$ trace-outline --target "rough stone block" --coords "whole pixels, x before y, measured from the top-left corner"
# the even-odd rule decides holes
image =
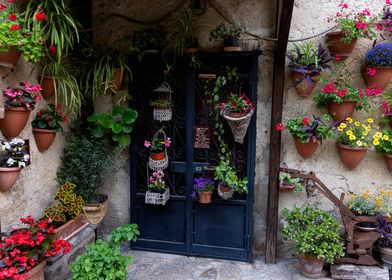
[[[45,279],[56,280],[64,280],[69,278],[71,273],[69,269],[69,265],[75,262],[76,258],[80,255],[84,253],[88,244],[95,242],[95,233],[94,231],[96,227],[92,226],[88,226],[68,241],[71,243],[72,247],[71,251],[68,254],[55,257],[48,260],[45,269]]]
[[[331,266],[331,275],[332,279],[337,279],[358,280],[389,280],[389,271],[386,267],[382,268],[374,266],[364,266],[356,265],[343,264],[339,265],[335,265]]]

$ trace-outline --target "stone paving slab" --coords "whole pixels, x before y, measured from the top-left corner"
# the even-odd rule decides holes
[[[256,259],[251,264],[242,262],[204,258],[190,257],[175,255],[132,250],[125,253],[133,257],[133,263],[128,269],[128,280],[139,280],[232,280],[303,280],[308,279],[300,274],[299,269],[299,264],[297,259],[282,259],[278,260],[277,264],[266,264],[263,259]],[[321,277],[320,280],[327,280],[332,278]]]

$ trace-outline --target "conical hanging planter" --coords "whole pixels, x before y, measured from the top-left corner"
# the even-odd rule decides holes
[[[367,151],[367,148],[356,147],[352,147],[338,143],[337,144],[338,152],[341,160],[346,167],[350,170],[354,169],[361,163],[365,156]]]
[[[14,107],[10,108],[6,108],[5,111],[5,117],[4,119],[0,119],[0,129],[5,138],[9,139],[17,137],[22,131],[26,125],[29,117],[30,111],[29,111],[22,107]]]
[[[385,89],[389,84],[392,78],[392,67],[375,67],[376,73],[372,76],[368,74],[367,68],[364,69],[362,73],[366,84],[367,86],[371,86],[373,85],[377,88]]]
[[[302,143],[298,137],[294,136],[293,136],[296,148],[298,153],[305,159],[311,158],[317,149],[319,144],[318,144],[317,140],[316,142],[309,140],[308,142],[304,143]]]
[[[234,115],[237,113],[229,113],[227,114],[221,113],[222,115],[227,121],[231,129],[232,133],[234,137],[234,141],[240,144],[242,144],[244,139],[247,132],[248,127],[250,123],[251,118],[253,114],[254,110],[250,110],[246,115]]]
[[[21,52],[17,50],[16,49],[15,47],[11,47],[5,52],[0,52],[0,66],[12,68],[15,67],[21,55]]]
[[[343,101],[342,103],[328,102],[328,111],[329,113],[335,121],[340,121],[344,120],[349,117],[352,117],[353,114],[357,103],[358,102],[346,100],[348,101]]]
[[[51,98],[54,94],[55,90],[54,78],[51,76],[45,76],[42,80],[42,81],[41,85],[42,89],[41,93],[44,98],[47,99]]]
[[[337,32],[330,32],[326,34],[326,43],[331,55],[340,55],[341,59],[343,60],[350,56],[351,52],[352,53],[355,48],[357,40],[356,38],[352,39],[351,41],[347,43],[342,41],[342,39],[344,36],[343,32],[339,31],[335,31]]]
[[[11,189],[12,187],[16,182],[19,177],[21,170],[21,168],[17,167],[0,167],[0,191],[5,192]]]
[[[292,78],[295,84],[295,88],[298,95],[302,97],[307,97],[311,95],[313,91],[317,84],[320,75],[316,75],[310,78],[309,76],[305,75],[302,73],[294,72],[293,70],[292,74]]]
[[[89,223],[93,225],[99,224],[103,219],[106,215],[108,208],[108,196],[103,194],[99,194],[98,197],[99,202],[95,204],[87,204],[83,206],[83,211]]]
[[[33,128],[33,132],[38,150],[41,152],[43,152],[47,150],[50,147],[54,140],[56,135],[56,131],[54,130],[45,129]]]

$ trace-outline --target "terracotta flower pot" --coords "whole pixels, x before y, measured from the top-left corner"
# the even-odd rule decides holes
[[[329,113],[335,121],[339,121],[344,120],[348,117],[352,117],[353,114],[357,103],[354,101],[344,101],[341,103],[328,102],[328,111]]]
[[[120,68],[116,68],[113,75],[112,80],[114,87],[115,90],[120,90],[122,88],[123,82],[123,77],[124,71],[120,71],[122,70]]]
[[[45,280],[44,273],[44,268],[46,264],[46,261],[43,261],[37,265],[27,272],[26,271],[27,276],[27,280]]]
[[[198,192],[198,202],[203,204],[207,204],[211,203],[211,200],[212,192],[210,191],[206,192]]]
[[[19,135],[25,127],[29,117],[30,111],[29,111],[22,107],[14,107],[12,108],[6,108],[5,111],[5,117],[4,119],[0,119],[0,128],[5,138],[9,139],[12,138],[19,136]]]
[[[374,84],[376,88],[378,88],[385,89],[388,85],[392,78],[392,67],[375,67],[376,71],[375,75],[371,76],[368,73],[367,68],[364,69],[362,73],[366,84],[368,86],[370,86]]]
[[[324,258],[319,259],[319,258],[312,256],[305,255],[301,255],[299,256],[300,262],[300,273],[309,278],[315,279],[320,277],[324,263]]]
[[[6,192],[6,191],[10,190],[17,180],[21,171],[22,170],[18,167],[0,167],[0,191]]]
[[[86,217],[84,213],[82,213],[82,214],[75,218],[66,222],[66,223],[57,228],[54,229],[53,233],[49,234],[49,236],[53,239],[59,239],[68,240],[72,238],[75,235],[83,229],[88,226],[88,221],[87,223]]]
[[[40,152],[44,152],[45,151],[50,147],[54,140],[56,135],[56,131],[54,130],[45,129],[33,128],[33,132],[37,147]]]
[[[386,154],[384,155],[386,160],[387,166],[390,172],[391,171],[392,173],[392,154]]]
[[[366,154],[367,150],[367,148],[357,147],[349,147],[349,146],[338,143],[337,144],[338,152],[341,160],[346,167],[350,170],[355,169],[361,162],[364,158]]]
[[[4,52],[0,52],[0,66],[7,67],[11,67],[11,68],[15,67],[21,55],[21,52],[16,50],[16,48],[14,47],[10,47],[8,51]]]
[[[392,250],[391,248],[378,246],[378,249],[380,253],[381,258],[384,264],[385,265],[389,268],[391,268],[392,266]]]
[[[221,185],[220,188],[221,192],[226,193],[231,191],[233,189],[231,187],[223,185]]]
[[[234,112],[230,112],[227,114],[229,117],[236,118],[241,118],[247,115],[249,113],[245,112],[239,112],[241,113]]]
[[[339,31],[335,31],[337,32],[330,32],[326,34],[326,40],[327,46],[332,56],[337,54],[340,55],[343,60],[347,58],[352,53],[355,48],[356,43],[358,39],[353,39],[348,43],[346,43],[340,40],[344,37],[343,32]]]
[[[154,153],[156,152],[151,152],[151,158],[154,160],[163,160],[165,157],[165,151],[161,151],[163,152]]]
[[[302,143],[298,137],[294,136],[293,136],[296,148],[299,154],[305,159],[311,158],[313,154],[314,154],[318,147],[318,142],[316,142],[310,141],[306,143]]]
[[[54,94],[55,90],[54,80],[52,76],[45,76],[42,81],[41,85],[42,89],[41,93],[44,98],[47,99],[51,98]]]
[[[304,74],[295,72],[292,72],[292,78],[295,84],[296,83],[300,81],[302,81],[297,85],[295,87],[297,94],[302,97],[306,97],[310,96],[317,84],[319,78],[319,74],[311,78],[316,82],[314,82],[304,77]]]

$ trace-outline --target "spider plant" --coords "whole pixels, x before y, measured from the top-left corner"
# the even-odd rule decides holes
[[[107,48],[105,49],[99,49],[95,50],[91,48],[90,49],[86,49],[88,61],[85,66],[89,67],[86,70],[85,84],[84,86],[86,95],[94,99],[108,92],[118,93],[119,89],[116,88],[113,78],[116,70],[119,69],[121,73],[122,77],[126,77],[125,73],[132,74],[130,67],[125,63],[122,55],[119,50]]]
[[[173,48],[174,54],[179,55],[179,56],[183,55],[185,49],[191,47],[196,47],[197,43],[197,33],[200,27],[193,18],[191,14],[185,9],[183,9],[180,16],[177,20],[176,25],[174,29],[173,39]]]
[[[75,43],[79,43],[79,31],[82,26],[79,21],[72,17],[71,12],[72,12],[68,4],[69,1],[63,0],[50,1],[46,0],[32,0],[27,3],[24,15],[24,24],[29,28],[34,24],[37,13],[41,12],[45,12],[46,19],[42,22],[44,38],[48,44],[56,47],[57,51],[57,57],[58,61],[72,49]]]

